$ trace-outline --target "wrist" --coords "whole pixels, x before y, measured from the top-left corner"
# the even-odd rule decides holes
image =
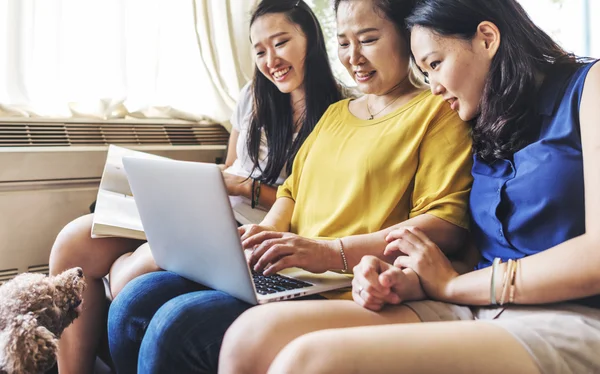
[[[268,222],[263,221],[258,224],[258,226],[269,230],[266,231],[282,232],[285,230],[280,230],[276,225]]]
[[[241,183],[236,188],[238,196],[242,196],[246,198],[251,199],[252,191],[252,178],[247,178]]]
[[[452,277],[445,284],[440,291],[439,300],[447,302],[451,302],[455,299],[459,289],[459,283],[460,273],[454,273]]]
[[[348,271],[347,266],[344,262],[344,258],[342,255],[342,250],[340,247],[340,239],[334,239],[332,240],[327,240],[323,241],[323,242],[327,249],[327,253],[329,253],[328,264],[328,269],[333,270],[337,270]]]
[[[413,270],[409,268],[404,268],[402,271],[410,281],[406,283],[406,296],[402,299],[405,301],[410,301],[423,300],[427,298],[427,296],[422,286],[419,278],[417,273]]]

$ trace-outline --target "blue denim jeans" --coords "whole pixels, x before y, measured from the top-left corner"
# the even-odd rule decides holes
[[[222,292],[209,289],[170,272],[155,272],[138,277],[129,283],[116,298],[110,306],[108,322],[108,331],[110,351],[118,374],[137,373],[216,373],[220,348],[226,330],[240,314],[252,306]]]

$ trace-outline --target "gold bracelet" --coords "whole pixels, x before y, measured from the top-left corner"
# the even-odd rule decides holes
[[[504,274],[503,281],[503,285],[500,302],[499,305],[504,305],[507,295],[508,297],[508,292],[507,292],[509,288],[510,276],[514,262],[514,260],[510,259],[508,261],[506,270]]]
[[[348,271],[348,266],[347,261],[344,250],[342,240],[341,238],[338,238],[341,257],[342,258],[344,267],[343,268],[341,271],[345,273]]]
[[[515,287],[516,280],[516,276],[518,269],[519,260],[516,260],[514,266],[514,271],[512,272],[510,284],[509,301],[510,304],[514,303]]]
[[[497,305],[496,290],[496,282],[495,284],[496,273],[498,266],[501,262],[501,258],[497,257],[493,260],[493,262],[491,268],[490,292],[490,304],[493,305]]]

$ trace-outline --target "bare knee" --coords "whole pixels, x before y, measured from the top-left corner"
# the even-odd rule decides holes
[[[106,275],[115,259],[124,253],[138,246],[140,242],[122,238],[91,239],[91,231],[93,215],[89,214],[78,218],[69,223],[61,230],[56,239],[51,251],[49,265],[51,274],[57,274],[67,269],[74,267],[81,267],[86,277],[93,279],[99,279]]]
[[[292,341],[281,350],[273,362],[268,371],[269,374],[294,374],[298,373],[327,374],[342,372],[349,372],[350,368],[344,368],[342,363],[337,359],[336,354],[341,348],[343,342],[337,341],[326,331],[308,333]]]
[[[110,271],[110,288],[113,299],[118,295],[125,285],[135,278],[144,274],[161,270],[156,264],[147,242],[138,248],[133,252],[127,253],[120,256],[112,265]]]
[[[271,346],[268,342],[273,342],[276,338],[277,331],[283,327],[275,316],[273,318],[265,319],[264,308],[269,306],[251,308],[243,313],[232,325],[227,331],[224,338],[220,353],[219,362],[219,373],[264,373],[268,367],[272,358],[277,353],[270,354],[269,349]]]
[[[49,265],[51,274],[57,274],[67,269],[77,266],[82,267],[86,276],[89,276],[86,261],[85,251],[87,239],[91,240],[91,215],[87,215],[78,218],[68,223],[59,233],[56,238],[51,251]]]

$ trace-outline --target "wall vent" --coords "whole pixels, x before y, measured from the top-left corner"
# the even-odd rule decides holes
[[[0,285],[12,279],[17,276],[18,272],[18,269],[14,268],[15,269],[8,269],[0,270]]]
[[[49,273],[49,265],[47,264],[43,264],[45,265],[41,265],[29,266],[27,271],[31,273],[40,273],[46,275],[50,274]]]
[[[196,124],[178,123],[174,124],[117,122],[112,123],[54,122],[0,122],[0,147],[64,146],[82,146],[115,144],[120,145],[227,145],[229,136],[229,132],[220,124]]]

